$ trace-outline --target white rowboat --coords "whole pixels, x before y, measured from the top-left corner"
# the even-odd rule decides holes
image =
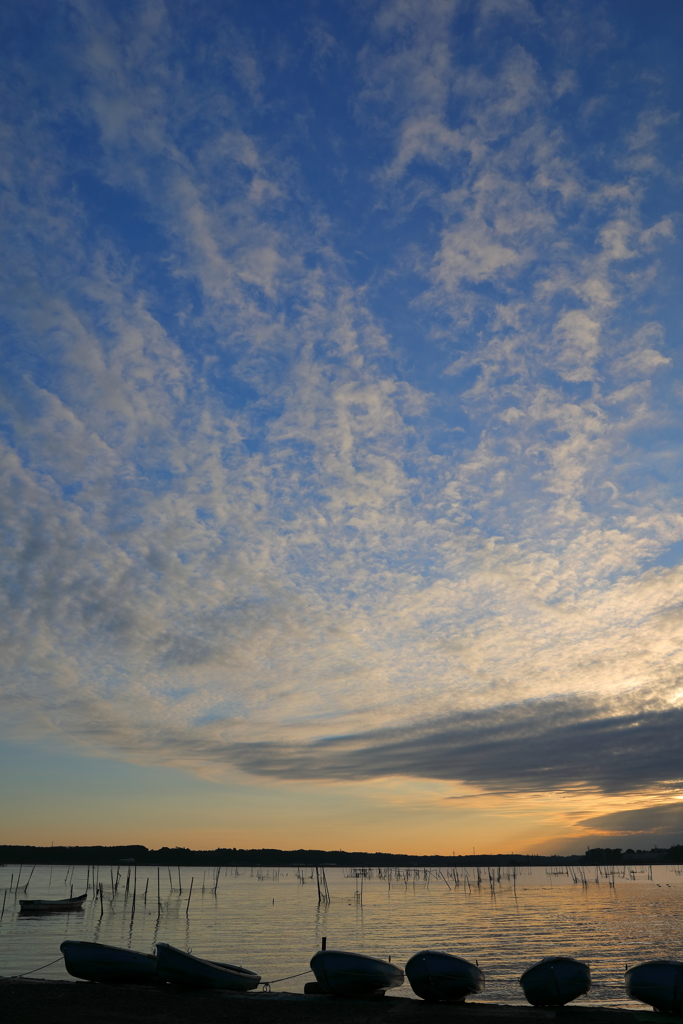
[[[404,981],[404,971],[389,962],[374,957],[337,950],[321,950],[314,955],[310,962],[310,966],[319,984],[325,993],[341,996],[365,996],[383,993],[390,988],[401,986]]]
[[[257,988],[261,980],[259,975],[242,967],[201,958],[163,942],[158,942],[156,946],[157,972],[159,978],[177,985],[192,988],[226,989],[236,991],[246,991]]]
[[[65,940],[60,946],[68,973],[75,977],[90,981],[106,983],[157,983],[157,961],[154,955],[93,942],[73,940]]]
[[[61,900],[19,900],[20,912],[68,911],[82,909],[82,905],[87,897],[87,892],[81,895]]]
[[[415,994],[428,1001],[448,1000],[461,1001],[468,996],[484,991],[485,985],[485,975],[477,965],[455,955],[433,950],[423,950],[410,958],[405,967],[405,973]]]
[[[529,1003],[536,1006],[561,1006],[588,992],[591,986],[590,968],[587,964],[570,957],[557,956],[545,958],[525,971],[520,978],[520,984]]]

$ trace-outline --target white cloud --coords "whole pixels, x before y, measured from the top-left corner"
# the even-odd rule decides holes
[[[594,365],[599,353],[600,324],[582,310],[573,310],[561,316],[555,327],[555,334],[560,344],[558,359],[561,374],[566,380],[575,381],[593,380],[595,375]]]
[[[82,37],[73,54],[81,87],[63,70],[69,114],[97,137],[82,165],[126,217],[143,210],[135,230],[155,232],[154,252],[129,253],[123,228],[105,219],[90,233],[87,195],[69,186],[67,143],[41,112],[8,130],[8,224],[16,232],[14,316],[1,409],[8,431],[3,460],[7,562],[2,613],[7,717],[32,736],[49,732],[135,761],[273,771],[281,742],[283,772],[299,757],[322,773],[341,768],[304,745],[352,733],[361,752],[378,746],[370,733],[470,715],[500,716],[523,700],[580,696],[588,725],[614,715],[609,701],[623,695],[633,713],[649,699],[664,713],[680,669],[680,570],[649,565],[683,536],[673,444],[641,450],[637,432],[667,418],[657,408],[660,369],[676,370],[652,296],[634,307],[627,273],[649,274],[657,247],[674,236],[669,215],[643,231],[632,169],[618,180],[596,181],[551,105],[553,96],[571,97],[579,71],[548,70],[514,38],[493,66],[460,52],[450,29],[458,4],[397,2],[380,5],[360,61],[363,88],[354,100],[358,131],[391,139],[377,164],[362,168],[375,232],[386,232],[382,283],[352,279],[301,167],[249,119],[267,116],[268,68],[238,33],[225,60],[240,81],[239,101],[205,80],[187,81],[170,58],[174,35],[163,6],[152,3],[115,22],[104,6],[80,5]],[[409,287],[387,285],[407,247],[401,227],[413,217],[419,243]],[[487,3],[479,23],[508,14],[536,26],[529,4]],[[398,769],[384,754],[359,758],[359,773]],[[317,32],[320,59],[334,44]]]

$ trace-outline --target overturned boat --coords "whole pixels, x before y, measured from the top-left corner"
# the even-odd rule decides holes
[[[643,962],[627,970],[625,974],[625,988],[629,997],[647,1004],[659,1011],[679,1013],[683,1012],[683,962],[675,960],[662,959]]]
[[[65,940],[60,946],[67,972],[75,977],[90,981],[114,984],[120,983],[153,984],[157,982],[157,961],[154,955],[93,942],[73,940]]]
[[[412,956],[406,964],[405,973],[415,994],[427,1001],[451,1000],[462,1001],[469,995],[474,995],[485,990],[485,977],[483,971],[475,964],[453,954],[432,950],[424,950]]]
[[[19,900],[20,912],[53,912],[77,910],[81,909],[87,897],[87,892],[81,895],[60,900]]]
[[[236,991],[246,991],[256,989],[261,979],[259,975],[240,966],[201,958],[163,942],[156,942],[157,975],[160,979],[183,987],[192,988],[226,989]]]
[[[310,966],[323,992],[338,996],[355,997],[382,994],[388,989],[401,986],[404,981],[404,971],[391,963],[371,956],[342,951],[325,949],[318,952],[311,959]]]
[[[588,992],[591,988],[590,965],[568,956],[545,957],[522,974],[520,984],[529,1003],[536,1006],[561,1006]]]

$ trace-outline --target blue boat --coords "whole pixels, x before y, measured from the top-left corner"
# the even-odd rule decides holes
[[[404,971],[387,961],[365,955],[336,950],[325,949],[316,953],[310,961],[310,966],[323,993],[349,997],[359,997],[383,994],[387,989],[400,986],[404,981]]]
[[[93,942],[73,940],[64,940],[60,946],[68,973],[75,977],[90,981],[115,984],[120,983],[148,984],[157,982],[157,961],[154,955]]]
[[[427,1001],[451,1000],[462,1001],[469,995],[474,995],[485,990],[485,976],[479,967],[463,958],[448,953],[432,950],[423,950],[410,958],[405,967],[405,973],[415,994]]]
[[[545,957],[522,974],[520,984],[529,1003],[536,1006],[561,1006],[588,992],[591,987],[590,969],[588,964],[566,956]]]
[[[644,962],[629,969],[625,974],[625,988],[629,997],[647,1004],[660,1012],[683,1013],[683,963],[676,960],[663,959]]]

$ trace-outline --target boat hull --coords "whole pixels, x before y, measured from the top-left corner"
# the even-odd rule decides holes
[[[587,964],[569,957],[547,957],[528,969],[520,978],[520,984],[529,1003],[536,1006],[556,1006],[565,1005],[589,991],[591,986],[590,970]]]
[[[405,974],[415,994],[427,1001],[437,1001],[441,1000],[462,1001],[469,995],[474,995],[485,990],[485,976],[478,966],[458,956],[434,950],[423,950],[410,958],[405,967]]]
[[[339,996],[360,997],[382,993],[391,988],[398,987],[404,983],[404,971],[386,961],[360,954],[356,954],[338,950],[324,950],[315,954],[309,963],[318,983],[325,993]]]
[[[72,940],[65,940],[60,946],[68,973],[75,977],[90,981],[114,984],[126,983],[153,984],[157,982],[157,961],[154,955],[92,942]]]
[[[81,910],[84,903],[87,897],[87,893],[79,896],[62,900],[20,900],[20,913],[49,912],[61,912],[77,910]]]
[[[656,960],[645,962],[635,966],[625,973],[625,988],[629,997],[647,1004],[659,1011],[683,1013],[683,963],[675,960]]]
[[[200,958],[160,941],[156,946],[157,960],[157,974],[160,979],[188,988],[225,989],[235,991],[248,991],[256,988],[261,980],[259,975],[238,966]]]

